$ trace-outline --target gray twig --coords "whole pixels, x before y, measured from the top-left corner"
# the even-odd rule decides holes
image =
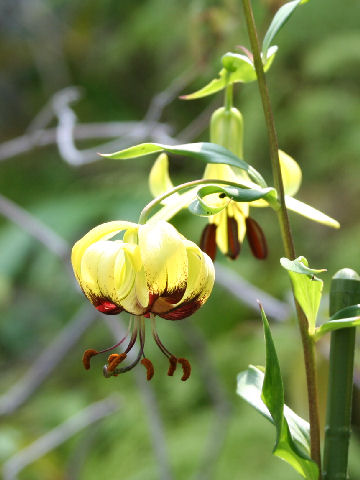
[[[43,456],[66,441],[80,431],[98,421],[116,412],[119,408],[119,395],[113,394],[103,400],[93,403],[65,421],[60,425],[51,430],[28,446],[17,453],[4,463],[3,468],[4,480],[17,480],[19,473],[27,466]]]
[[[259,298],[268,316],[274,320],[279,322],[284,321],[290,316],[291,312],[289,305],[277,299],[266,292],[253,285],[247,281],[237,273],[231,269],[221,264],[216,263],[216,282],[235,296],[239,300],[254,310],[258,312],[259,308],[257,301]]]
[[[48,227],[42,222],[12,201],[0,194],[0,214],[7,218],[40,242],[55,255],[64,261],[68,260],[70,251],[69,246],[66,241],[50,228]]]
[[[0,397],[0,416],[10,414],[17,410],[33,393],[36,389],[49,375],[56,367],[98,316],[97,312],[85,303],[67,325],[62,330],[54,340],[47,347],[40,355],[21,378],[17,382],[11,386],[9,390]]]

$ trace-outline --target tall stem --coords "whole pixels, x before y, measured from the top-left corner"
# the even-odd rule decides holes
[[[280,208],[278,212],[278,216],[284,248],[285,254],[289,259],[295,259],[295,249],[285,202],[285,196],[278,152],[278,140],[263,66],[255,23],[251,4],[251,0],[243,0],[243,4],[249,37],[251,45],[260,94],[264,112],[268,135],[270,150],[270,155],[274,181],[274,185],[278,193],[278,197],[280,204]],[[321,469],[320,433],[317,394],[317,390],[314,343],[308,333],[308,321],[295,299],[298,321],[302,340],[306,374],[308,395],[309,418],[311,442],[311,457],[319,465],[319,472]]]

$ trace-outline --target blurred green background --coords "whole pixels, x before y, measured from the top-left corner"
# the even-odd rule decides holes
[[[220,68],[220,55],[241,45],[248,45],[240,0],[137,0],[3,0],[0,5],[1,108],[0,127],[0,372],[0,457],[4,479],[125,479],[130,480],[247,479],[291,479],[300,478],[285,464],[271,456],[275,431],[235,394],[236,374],[250,364],[264,364],[264,341],[258,312],[234,296],[224,285],[216,284],[212,297],[191,319],[176,323],[158,321],[159,335],[176,355],[188,357],[194,369],[189,382],[180,382],[179,372],[172,378],[166,376],[167,363],[149,338],[145,349],[155,365],[155,378],[147,385],[142,366],[134,373],[106,380],[100,372],[105,359],[95,358],[91,371],[84,371],[80,359],[85,348],[103,348],[116,342],[120,321],[127,323],[126,314],[107,322],[95,315],[77,289],[69,268],[68,248],[95,224],[113,219],[137,221],[140,210],[151,199],[146,180],[154,158],[120,162],[100,159],[95,152],[112,151],[148,139],[208,140],[207,124],[212,110],[222,103],[222,95],[190,102],[181,101],[176,96],[196,90],[210,80]],[[342,266],[360,270],[359,242],[360,114],[360,5],[358,1],[313,0],[298,10],[276,39],[280,49],[268,77],[281,148],[294,157],[303,168],[303,185],[297,197],[338,219],[343,227],[338,232],[291,214],[297,253],[306,256],[314,267],[327,267],[328,273],[323,276],[327,293],[331,276]],[[264,263],[254,260],[246,243],[239,258],[233,263],[218,255],[218,263],[285,303],[289,301],[289,282],[278,261],[282,254],[277,224],[270,209],[253,212],[269,239],[270,256]],[[273,333],[279,352],[287,394],[286,401],[300,414],[306,416],[301,349],[291,307],[279,304],[290,312],[285,321],[273,321]],[[236,87],[236,102],[245,119],[245,157],[271,182],[266,134],[256,83]],[[201,177],[204,166],[178,157],[171,159],[171,173],[175,183]],[[354,398],[354,432],[350,456],[351,478],[360,478],[359,397]],[[183,211],[174,220],[175,226],[196,242],[206,222]],[[277,0],[253,2],[259,31],[263,35],[275,10],[283,3]],[[328,340],[319,345],[319,371],[321,410],[324,414]],[[320,315],[328,315],[326,301]],[[77,127],[71,128],[76,113]],[[102,144],[114,139],[112,146]]]

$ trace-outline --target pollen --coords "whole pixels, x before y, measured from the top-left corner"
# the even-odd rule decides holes
[[[90,362],[91,358],[99,353],[97,350],[93,349],[89,349],[84,352],[82,360],[84,366],[86,370],[89,370],[90,368]]]
[[[122,353],[120,354],[113,354],[109,355],[108,360],[107,372],[113,372],[118,365],[127,357],[126,353]]]
[[[191,373],[191,365],[189,361],[187,359],[183,358],[178,358],[177,360],[181,365],[183,369],[183,375],[181,378],[182,381],[185,381],[190,377]]]
[[[141,364],[146,368],[147,374],[147,379],[149,382],[152,378],[154,374],[154,368],[152,363],[148,358],[144,358],[141,360]]]

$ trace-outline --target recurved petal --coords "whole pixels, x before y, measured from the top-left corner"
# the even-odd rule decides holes
[[[77,279],[80,283],[80,272],[81,260],[84,253],[87,248],[94,243],[100,240],[105,240],[110,238],[122,231],[131,228],[138,228],[138,225],[134,223],[125,221],[112,221],[99,225],[91,230],[83,237],[73,245],[71,260],[74,272]]]
[[[174,187],[169,175],[169,166],[168,157],[165,153],[161,153],[157,158],[150,172],[149,179],[149,187],[153,197],[157,197],[163,194]],[[176,193],[162,202],[164,205],[168,203],[172,202],[180,195]]]
[[[302,179],[302,172],[300,167],[296,161],[290,156],[283,151],[279,149],[279,158],[285,194],[290,196],[294,196],[298,191],[300,187]]]
[[[174,305],[169,305],[169,310],[158,313],[163,318],[171,320],[179,320],[189,316],[204,304],[210,295],[212,290],[215,278],[215,271],[212,261],[208,255],[202,251],[197,245],[187,239],[186,244],[188,259],[188,284],[184,295],[180,302]]]
[[[107,252],[108,256],[116,255],[117,251],[116,246],[111,244],[113,242],[100,241],[88,247],[82,256],[79,271],[79,283],[82,289],[91,302],[96,306],[104,299],[110,300],[107,295],[107,292],[102,289],[99,283],[99,276],[98,274],[102,259],[105,249]]]
[[[165,296],[172,296],[176,295],[181,298],[186,289],[187,281],[187,255],[183,237],[179,233],[172,225],[166,222],[159,222],[156,224],[147,224],[139,226],[139,245],[146,282],[150,293],[154,295]]]

